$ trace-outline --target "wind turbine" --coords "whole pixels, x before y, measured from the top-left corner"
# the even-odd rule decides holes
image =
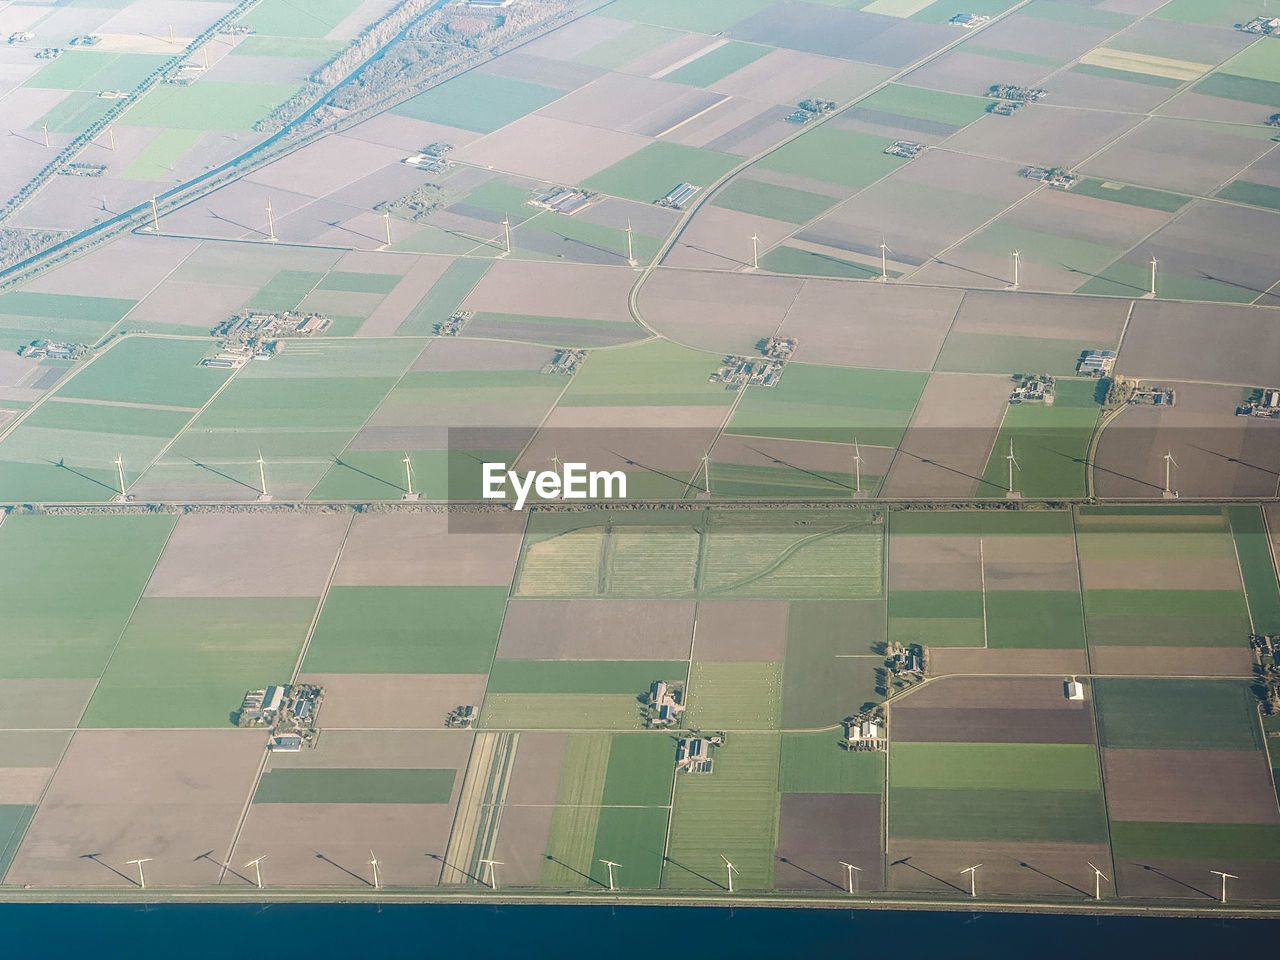
[[[252,866],[255,870],[256,884],[260,890],[263,886],[260,865],[261,861],[267,858],[265,854],[244,864],[245,868]]]
[[[114,462],[117,467],[120,490],[119,496],[122,501],[127,498],[125,478],[123,470],[123,463],[122,454],[118,454]]]
[[[855,469],[855,495],[859,495],[862,493],[860,480],[861,472],[861,467],[863,460],[860,453],[860,448],[856,436],[853,441],[854,452],[853,461]]]
[[[406,491],[402,499],[407,500],[417,500],[419,495],[413,491],[413,479],[411,459],[406,451],[401,461],[405,467],[406,477]]]
[[[1095,873],[1095,900],[1100,900],[1100,883],[1104,880],[1110,882],[1108,878],[1102,873],[1103,872],[1089,861],[1088,865]]]
[[[272,242],[276,242],[277,238],[274,232],[274,225],[273,210],[270,198],[268,198],[266,206],[266,212],[268,223],[268,240]]]
[[[50,142],[48,132],[48,126],[47,122],[42,125],[42,132],[44,145],[47,149],[50,146]]]
[[[1008,462],[1008,485],[1006,498],[1012,499],[1020,497],[1020,494],[1014,492],[1014,472],[1016,468],[1020,473],[1020,466],[1015,459],[1013,440],[1014,439],[1010,438],[1009,452],[1006,458]]]
[[[149,862],[154,858],[137,858],[137,859],[126,861],[126,865],[137,865],[139,876],[139,886],[144,890],[146,886],[142,864]]]
[[[753,252],[753,269],[758,270],[759,266],[758,249],[758,244],[759,240],[758,235],[753,233],[751,237]]]
[[[371,859],[369,862],[372,868],[373,884],[375,890],[380,889],[379,863],[374,852],[370,849]]]
[[[599,862],[606,865],[608,870],[609,885],[609,889],[611,892],[615,891],[614,874],[613,869],[622,865],[612,861],[602,859],[597,862]]]
[[[882,234],[882,238],[879,247],[881,254],[881,264],[882,270],[880,279],[886,282],[888,278],[887,271],[887,252],[890,252]]]
[[[857,887],[857,882],[860,878],[861,868],[855,866],[847,862],[839,861],[840,865],[846,868],[846,872],[848,877],[848,891],[851,895],[855,894]],[[859,876],[855,880],[855,871]]]
[[[391,215],[390,210],[385,210],[383,214],[386,240],[385,245],[386,247],[390,247],[392,242],[391,225]]]
[[[1211,870],[1211,874],[1219,875],[1222,879],[1222,884],[1221,903],[1226,904],[1226,893],[1227,879],[1239,879],[1239,877],[1222,871],[1215,870]]]
[[[258,499],[261,501],[269,501],[271,498],[268,492],[267,484],[265,478],[265,462],[259,447],[258,453],[258,457],[256,462],[260,470],[260,494]]]
[[[1012,253],[1013,259],[1013,281],[1009,289],[1018,289],[1020,285],[1020,251],[1015,249]]]
[[[1165,487],[1163,493],[1164,499],[1173,499],[1179,496],[1172,488],[1171,483],[1172,469],[1179,467],[1172,455],[1171,450],[1164,455],[1163,459],[1165,463]]]
[[[711,494],[711,489],[709,475],[709,451],[702,457],[702,463],[704,475],[704,491],[709,498]]]
[[[509,216],[505,215],[502,223],[504,228],[505,244],[505,254],[508,255],[511,253],[511,241],[510,230],[511,226]]]
[[[1151,272],[1150,279],[1150,291],[1149,295],[1152,299],[1156,297],[1156,284],[1158,259],[1153,256],[1150,261]]]
[[[113,127],[109,126],[107,128],[109,150],[115,153],[116,149]]]
[[[159,232],[158,215],[157,199],[154,195],[150,200],[153,221],[152,226],[154,232]]]
[[[730,860],[721,853],[722,860],[726,863],[728,882],[728,891],[731,895],[733,892],[733,876],[736,871],[736,868]]]
[[[504,862],[491,859],[480,858],[478,862],[489,866],[489,884],[492,889],[496,890],[496,871],[495,869],[497,865],[504,865]]]
[[[632,266],[636,266],[636,261],[633,252],[633,245],[632,226],[630,218],[628,218],[625,231],[627,242],[627,254],[628,264]]]
[[[971,897],[976,897],[976,870],[984,865],[980,863],[966,868],[960,871],[961,874],[968,873],[970,874],[971,882]]]

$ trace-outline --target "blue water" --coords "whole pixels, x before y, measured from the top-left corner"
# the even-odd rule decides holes
[[[196,906],[0,905],[0,957],[89,960],[128,958],[307,960],[449,957],[458,960],[486,960],[490,957],[634,960],[734,958],[876,960],[922,957],[938,960],[996,957],[1087,960],[1098,958],[1216,958],[1273,944],[1280,929],[1278,922],[957,914],[953,913],[633,907],[579,907],[424,905],[348,905]]]

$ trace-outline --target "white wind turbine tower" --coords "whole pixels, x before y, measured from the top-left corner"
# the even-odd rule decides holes
[[[709,451],[702,457],[702,464],[704,476],[704,487],[705,495],[709,498],[711,495],[711,488],[709,476]]]
[[[386,240],[385,245],[386,247],[390,247],[392,243],[391,222],[391,215],[390,210],[385,210],[383,214]]]
[[[611,892],[615,891],[614,874],[614,869],[622,865],[612,861],[602,859],[597,862],[599,862],[606,865],[608,870],[609,889]]]
[[[1015,469],[1020,473],[1020,466],[1016,460],[1014,450],[1013,439],[1010,438],[1009,452],[1006,458],[1008,462],[1008,486],[1006,496],[1007,499],[1019,499],[1022,495],[1014,490],[1014,473]]]
[[[117,469],[119,486],[120,490],[118,498],[122,501],[127,499],[125,476],[124,475],[122,454],[118,454],[117,458],[113,462]]]
[[[970,874],[971,884],[971,897],[976,897],[976,872],[983,864],[980,863],[966,868],[960,871],[961,874],[968,873]]]
[[[418,499],[419,495],[413,489],[413,479],[411,458],[406,451],[401,461],[405,467],[406,479],[406,491],[401,499],[409,501]]]
[[[497,865],[504,865],[504,862],[491,859],[481,858],[477,862],[488,866],[489,878],[489,884],[492,889],[496,890],[496,871],[495,869]]]
[[[505,215],[502,223],[504,228],[505,246],[505,255],[509,255],[511,252],[511,225],[509,216]]]
[[[1013,261],[1013,281],[1008,289],[1019,289],[1020,285],[1020,251],[1015,249],[1012,253]]]
[[[883,282],[888,280],[887,269],[887,254],[890,250],[882,234],[882,239],[879,245],[881,253],[881,265],[882,269],[880,278]]]
[[[627,242],[627,256],[628,264],[632,266],[637,266],[633,251],[633,234],[631,220],[628,218],[625,231]]]
[[[758,235],[753,233],[751,237],[753,253],[753,269],[758,270],[759,266],[758,249],[758,244],[759,240]]]
[[[277,238],[274,231],[274,221],[273,210],[270,198],[268,198],[266,206],[266,212],[268,224],[268,240],[272,242],[276,242]]]
[[[137,859],[126,861],[126,865],[137,865],[139,876],[139,888],[146,889],[145,878],[142,864],[149,862],[154,858],[137,858]]]
[[[1239,877],[1222,871],[1212,870],[1211,874],[1219,875],[1222,879],[1221,903],[1226,904],[1226,893],[1227,879],[1239,879]]]
[[[731,895],[733,892],[733,874],[738,871],[734,865],[728,858],[721,854],[722,859],[726,865],[728,881],[728,891]]]
[[[372,868],[373,886],[375,890],[380,889],[381,883],[380,884],[379,862],[372,850],[370,850],[371,859],[369,862]]]
[[[265,854],[256,858],[244,864],[245,868],[252,866],[255,870],[256,884],[259,889],[263,888],[262,876],[260,866],[261,861],[267,858]]]
[[[265,478],[265,461],[259,448],[258,453],[258,457],[256,462],[259,467],[260,473],[260,492],[258,500],[264,502],[269,501],[272,499],[268,491],[267,484]]]
[[[855,894],[857,887],[857,880],[860,880],[861,868],[844,861],[839,861],[840,865],[846,868],[848,883],[848,891],[851,895]],[[855,872],[860,876],[855,881]]]
[[[861,496],[861,467],[863,460],[856,436],[853,440],[853,446],[854,450],[853,463],[855,470],[855,496]]]
[[[1151,270],[1150,277],[1150,291],[1148,295],[1149,298],[1156,298],[1156,284],[1158,259],[1152,256],[1150,263]]]
[[[1110,882],[1108,878],[1102,873],[1103,872],[1089,861],[1088,865],[1095,873],[1095,900],[1100,900],[1100,882],[1105,881]]]
[[[157,198],[153,196],[150,201],[152,216],[152,226],[153,232],[159,233]]]
[[[1165,484],[1163,494],[1164,499],[1177,499],[1178,493],[1174,491],[1171,484],[1172,476],[1172,469],[1179,467],[1170,450],[1163,457],[1165,464]]]

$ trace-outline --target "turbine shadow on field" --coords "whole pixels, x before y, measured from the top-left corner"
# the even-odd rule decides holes
[[[777,857],[778,862],[785,864],[798,870],[803,873],[828,885],[838,890],[846,889],[839,884],[831,880],[803,867],[794,861],[784,857]]]
[[[939,883],[958,891],[963,894],[968,895],[969,891],[957,884],[937,876],[909,862],[911,857],[905,857],[891,863],[890,866],[906,866]]]
[[[206,859],[232,875],[245,882],[256,886],[256,881],[240,873],[231,867],[230,863],[224,863],[214,858],[212,855],[214,851],[210,850],[193,858],[193,862],[198,862],[201,860]]]
[[[368,240],[380,245],[383,243],[384,238],[374,236],[364,233],[346,225],[343,221],[325,221],[328,226],[350,234],[356,237],[363,239]]]
[[[1264,295],[1269,292],[1269,288],[1258,288],[1236,281],[1214,276],[1208,273],[1202,272],[1200,275],[1202,279],[1243,290],[1260,295]]]
[[[851,485],[787,461],[754,447],[747,446],[748,449],[768,459],[773,463],[791,468],[797,471],[844,489],[849,490],[854,489]]]
[[[210,218],[223,222],[246,231],[261,235],[265,238],[269,235],[260,228],[247,225],[231,219],[219,213],[211,207],[206,209]]]
[[[457,870],[465,876],[478,883],[484,883],[481,879],[462,867],[447,861],[444,856],[432,853],[428,853],[426,856],[440,863],[444,867],[451,867]]]
[[[1219,897],[1191,884],[1176,878],[1153,866],[1132,861],[1132,865],[1139,866],[1146,871],[1152,872],[1179,885],[1202,895],[1216,901]]]
[[[1194,444],[1190,444],[1191,448],[1212,456],[1217,457],[1231,463],[1253,469],[1273,477],[1280,477],[1280,472],[1251,462]]]
[[[1163,490],[1162,485],[1109,468],[1083,457],[1074,457],[1053,448],[1043,448],[1045,452],[1061,458],[1086,467],[1092,467],[1095,473],[1102,472],[1144,486],[1150,487],[1155,490]]]
[[[1123,280],[1079,268],[1062,265],[1067,272],[1085,276],[1095,280],[1104,280],[1119,287],[1124,287],[1133,290],[1142,295],[1149,293],[1148,288],[1127,282]]]
[[[669,863],[694,876],[723,890],[728,890],[727,885],[698,872],[673,859],[668,856],[663,856],[664,863]]]
[[[948,261],[943,260],[935,257],[933,261],[941,265],[999,283],[1007,285],[1011,282],[1011,278],[999,277],[986,273]]]
[[[602,887],[607,887],[607,884],[594,877],[589,874],[575,868],[552,855],[546,854],[546,859],[568,870],[574,874],[590,882]]]
[[[607,452],[617,457],[623,461],[625,465],[638,467],[643,470],[665,478],[683,486],[687,485],[686,481],[682,480],[675,476],[629,458],[615,450],[607,449]]]
[[[406,488],[344,461],[339,457],[334,457],[334,465],[343,467],[384,485],[398,492],[407,492]]]
[[[1020,861],[1019,866],[1030,870],[1037,874],[1062,885],[1086,897],[1092,896],[1088,891],[1074,885],[1042,870],[1025,861]]]
[[[959,469],[919,455],[900,447],[897,453],[917,460],[924,464],[936,467],[942,470],[947,471],[977,482],[980,486],[984,484],[1003,491],[1004,487],[992,481],[987,480],[982,477],[973,475]]]
[[[130,876],[100,859],[101,853],[89,853],[80,856],[80,859],[86,859],[98,864],[117,876],[125,880],[135,886],[140,886],[138,879]]]
[[[258,492],[258,487],[208,465],[189,457],[184,457],[197,468],[205,470],[231,482]]]
[[[98,479],[67,465],[64,460],[54,461],[49,459],[48,463],[62,469],[66,470],[76,476],[109,490],[114,494],[120,493],[116,488]]]
[[[372,881],[352,871],[346,867],[338,863],[319,851],[315,853],[316,858],[331,865],[367,886],[373,886]]]

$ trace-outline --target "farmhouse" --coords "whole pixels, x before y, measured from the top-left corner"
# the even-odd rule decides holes
[[[648,725],[652,727],[671,726],[685,709],[683,684],[657,680],[650,687],[647,707],[649,712]]]
[[[677,769],[685,772],[700,773],[711,773],[713,766],[713,761],[711,755],[711,748],[723,741],[719,738],[687,737],[679,740],[677,744],[676,759]]]
[[[701,188],[686,182],[679,184],[660,200],[657,205],[679,209],[698,192]]]
[[[1084,353],[1078,361],[1077,372],[1087,376],[1105,376],[1111,372],[1116,359],[1116,352],[1108,350],[1089,350]]]
[[[967,29],[974,29],[987,23],[992,19],[989,15],[969,13],[957,13],[952,17],[949,22]]]
[[[882,750],[887,748],[887,735],[883,732],[880,720],[875,716],[867,718],[858,717],[846,719],[843,723],[845,734],[845,749],[852,751]]]
[[[897,140],[883,151],[885,154],[899,157],[907,159],[911,159],[916,157],[923,153],[926,148],[924,144],[916,142],[903,140]]]

